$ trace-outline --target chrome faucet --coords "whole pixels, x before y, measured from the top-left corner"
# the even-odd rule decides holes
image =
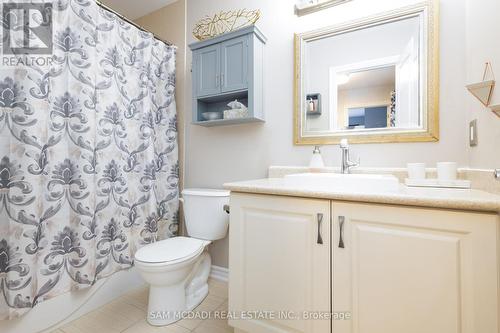
[[[494,175],[495,179],[500,180],[500,169],[495,169],[494,171]]]
[[[351,168],[358,167],[360,163],[358,158],[358,162],[354,162],[350,161],[349,147],[348,140],[346,139],[342,139],[340,143],[340,147],[342,151],[341,174],[349,174]]]

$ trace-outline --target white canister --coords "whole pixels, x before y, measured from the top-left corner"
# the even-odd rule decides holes
[[[411,179],[425,179],[426,177],[426,164],[424,163],[408,163],[407,166],[408,178]]]
[[[438,180],[447,181],[452,180],[456,180],[457,178],[457,163],[455,162],[441,162],[437,163],[437,170]]]

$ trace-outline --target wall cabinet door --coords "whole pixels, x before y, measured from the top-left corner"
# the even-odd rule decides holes
[[[311,314],[330,313],[330,202],[326,200],[315,200],[235,193],[231,195],[231,203],[229,267],[229,310],[239,315],[243,311],[272,311],[274,318],[248,317],[244,320],[229,320],[230,325],[245,332],[259,333],[288,333],[292,332],[325,333],[330,332],[331,320],[309,320],[303,319],[304,312]],[[296,320],[287,317],[298,316]]]
[[[220,93],[221,89],[220,84],[220,64],[221,62],[220,45],[217,44],[200,49],[195,52],[195,67],[192,72],[197,76],[196,83],[196,94],[198,97],[216,94]]]
[[[248,87],[248,36],[241,37],[229,40],[221,44],[221,61],[222,71],[221,76],[222,88],[222,92],[226,92],[245,89]]]
[[[498,215],[357,204],[333,203],[332,237],[332,303],[334,312],[350,312],[351,320],[333,320],[333,333],[457,333],[498,332],[498,266],[497,231]]]

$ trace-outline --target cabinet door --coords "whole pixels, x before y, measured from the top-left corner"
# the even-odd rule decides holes
[[[230,325],[247,332],[258,333],[272,332],[277,333],[294,332],[325,333],[330,332],[331,319],[321,320],[308,320],[303,314],[314,315],[330,313],[330,203],[326,200],[313,200],[260,195],[238,194],[231,194],[231,208],[229,250],[229,311],[238,315],[244,313],[251,314],[244,319],[229,320]],[[250,311],[258,311],[254,315]],[[267,315],[264,311],[270,311]]]
[[[220,84],[220,65],[221,61],[220,54],[220,45],[213,45],[195,51],[195,65],[193,70],[194,74],[193,77],[196,78],[196,94],[198,97],[216,94],[220,93],[221,89]]]
[[[225,92],[244,89],[248,87],[247,77],[248,79],[248,36],[244,36],[242,37],[233,39],[222,43],[221,45],[222,59],[221,63],[222,67],[222,91]]]
[[[350,312],[350,320],[333,320],[333,333],[459,333],[498,332],[498,281],[497,230],[498,216],[494,215],[411,208],[340,203],[334,203],[332,207],[333,251],[332,303],[334,313]],[[341,232],[342,220],[344,224]]]

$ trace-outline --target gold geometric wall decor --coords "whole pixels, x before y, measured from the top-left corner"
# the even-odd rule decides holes
[[[226,11],[222,11],[212,16],[207,16],[200,20],[195,26],[193,30],[193,34],[199,41],[214,37],[218,35],[236,30],[254,24],[259,19],[261,14],[260,10],[255,10],[239,9],[241,10]]]
[[[485,69],[483,74],[483,78],[482,82],[466,85],[467,88],[471,93],[474,96],[482,103],[487,107],[489,106],[495,84],[494,74],[492,68],[491,63],[487,62],[485,65]],[[488,74],[490,74],[490,78],[488,81]]]
[[[487,81],[485,81],[478,83],[467,85],[467,88],[471,94],[477,98],[482,104],[487,107],[489,105],[491,98],[494,86],[495,86],[495,81],[491,80]]]
[[[492,105],[494,106],[490,106],[490,108],[493,112],[495,114],[499,117],[500,117],[500,105]]]

